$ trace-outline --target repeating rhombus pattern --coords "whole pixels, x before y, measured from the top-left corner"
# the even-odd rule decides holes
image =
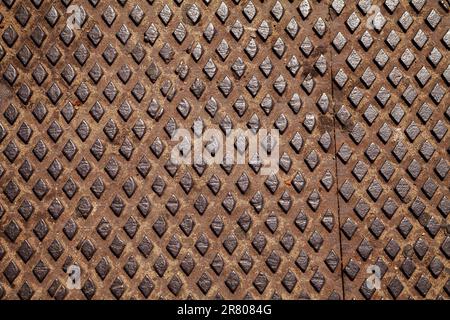
[[[6,299],[336,299],[449,298],[450,238],[448,232],[449,101],[446,94],[449,82],[449,36],[448,5],[438,1],[336,1],[189,1],[95,0],[77,1],[4,0],[0,5],[0,188],[0,297]],[[262,176],[258,162],[241,165],[174,164],[169,160],[176,128],[188,128],[195,136],[212,127],[226,133],[233,128],[257,130],[276,128],[280,132],[278,171]],[[381,290],[367,289],[367,266],[378,265],[382,271]],[[67,288],[68,267],[75,264],[81,268],[81,290]],[[81,7],[80,29],[68,27],[72,4]],[[246,151],[246,146],[237,141],[236,148]]]
[[[337,168],[340,195],[339,202],[342,237],[342,255],[345,298],[387,298],[391,299],[424,298],[448,298],[450,243],[448,223],[449,205],[449,140],[448,129],[450,112],[447,91],[449,83],[449,33],[448,4],[436,1],[386,1],[377,7],[370,6],[370,1],[360,1],[356,5],[336,6],[334,23],[347,26],[333,34],[333,83],[337,123],[336,128]],[[367,287],[367,267],[377,265],[382,273],[381,290]],[[373,31],[363,28],[372,19]]]

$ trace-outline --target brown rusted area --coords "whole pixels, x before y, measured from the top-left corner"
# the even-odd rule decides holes
[[[449,298],[449,237],[446,228],[449,208],[448,173],[449,124],[448,95],[448,8],[436,1],[420,7],[421,1],[296,1],[136,1],[48,1],[4,0],[0,5],[0,190],[0,298],[7,299],[215,299],[256,299]],[[221,129],[229,118],[234,128],[280,128],[280,169],[271,176],[258,174],[250,164],[227,167],[218,165],[173,167],[168,160],[174,143],[169,136],[173,125],[190,130],[196,119],[202,119],[205,128]],[[366,268],[382,260],[387,268],[378,291],[365,289]],[[66,27],[68,5],[82,5],[82,27],[71,31]],[[81,267],[81,290],[68,288],[66,271],[71,264]],[[377,31],[366,24],[379,11],[385,22]],[[392,152],[400,139],[408,152],[400,162]],[[375,199],[366,191],[375,179],[384,191]],[[385,104],[374,98],[383,86],[392,95]],[[382,48],[390,58],[383,68],[374,59]],[[387,180],[380,171],[387,159],[395,173]],[[395,48],[385,40],[394,29],[400,41]],[[378,237],[371,230],[376,217],[385,228]],[[418,95],[413,101],[402,96],[410,84]],[[356,86],[361,90],[361,101],[357,103],[348,96]],[[362,60],[352,69],[349,57],[353,49]],[[416,59],[410,64],[401,60],[407,47]],[[395,66],[401,80],[396,85],[388,78]],[[397,102],[405,114],[399,122],[393,114]],[[358,212],[360,198],[368,202],[368,213]],[[359,40],[366,32],[374,39],[370,47]],[[385,123],[392,131],[388,139],[378,132]],[[417,196],[427,208],[421,212],[417,211]],[[420,172],[415,179],[410,171],[420,167]],[[369,85],[369,67],[375,78]],[[426,158],[431,145],[435,153]],[[417,126],[421,133],[411,138]]]
[[[372,30],[373,44],[366,50],[359,42],[366,29],[358,28],[353,34],[347,27],[340,30],[348,42],[339,54],[333,50],[333,78],[341,69],[349,78],[343,89],[335,80],[333,92],[340,97],[340,102],[335,104],[335,110],[338,114],[342,106],[351,114],[350,120],[336,121],[336,142],[338,153],[341,147],[343,157],[337,157],[337,168],[340,193],[346,195],[339,198],[341,228],[345,231],[342,238],[345,298],[403,299],[410,298],[448,298],[449,261],[448,236],[439,225],[448,223],[448,158],[449,134],[436,135],[438,130],[447,131],[449,122],[447,89],[448,85],[448,47],[443,40],[449,29],[448,10],[437,1],[428,1],[421,9],[419,0],[415,5],[402,0],[391,14],[388,5],[379,2],[380,13],[387,19],[381,31]],[[369,290],[364,284],[368,275],[367,268],[374,264],[380,266],[382,275],[381,290]],[[333,22],[344,25],[354,12],[361,17],[360,11],[353,6],[347,6]],[[353,106],[350,94],[357,87],[362,95],[362,100]],[[385,65],[377,66],[376,58],[382,49],[389,58]],[[351,65],[353,49],[362,60],[353,72]],[[442,52],[442,58],[436,66],[432,63],[429,55],[438,52]],[[350,159],[346,159],[344,144],[348,145],[352,153]],[[431,157],[425,155],[427,145],[435,150]],[[389,92],[390,98],[384,103],[382,88]],[[439,99],[435,86],[444,93]],[[414,57],[414,61],[408,61],[409,51]],[[438,15],[443,18],[433,27]],[[353,188],[354,192],[349,199],[345,199]],[[361,21],[362,26],[368,21],[365,16]],[[428,110],[433,113],[427,120]],[[372,82],[370,72],[376,77]],[[398,45],[394,40],[398,36]],[[398,143],[403,143],[402,149]]]

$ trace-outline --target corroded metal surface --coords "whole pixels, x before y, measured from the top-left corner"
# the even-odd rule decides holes
[[[444,1],[369,1],[275,1],[173,1],[109,0],[74,1],[4,0],[0,5],[0,188],[0,297],[4,299],[215,299],[271,299],[363,299],[448,298],[450,293],[449,184],[448,172],[449,150],[449,36],[448,3]],[[229,128],[279,129],[279,171],[263,176],[255,164],[218,165],[214,164],[176,165],[169,161],[175,128],[186,128],[196,133],[206,128]],[[367,268],[376,265],[381,269],[381,289],[367,288]],[[81,289],[70,289],[67,272],[72,264],[81,268]],[[74,10],[82,15],[72,20]]]
[[[337,164],[344,281],[345,298],[429,298],[448,297],[449,285],[449,236],[447,223],[449,210],[448,147],[449,101],[446,93],[449,81],[448,45],[449,37],[448,3],[442,5],[437,1],[388,1],[379,7],[381,16],[374,18],[374,31],[355,26],[366,24],[367,18],[360,14],[366,10],[363,4],[345,7],[335,19],[335,23],[354,27],[345,28],[334,38],[333,63],[334,100],[337,121],[336,130]],[[366,286],[367,267],[373,264],[379,266],[382,278],[380,290],[371,290]],[[347,43],[340,49],[345,37]]]

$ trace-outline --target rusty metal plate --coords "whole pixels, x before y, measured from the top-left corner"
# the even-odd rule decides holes
[[[448,58],[449,36],[448,1],[386,1],[375,7],[369,7],[366,0],[354,5],[348,5],[335,15],[334,22],[340,25],[346,25],[334,39],[337,49],[333,51],[333,89],[337,122],[336,129],[337,169],[340,195],[339,199],[344,289],[346,299],[365,299],[449,298],[449,241],[448,214],[450,209],[448,168],[449,154],[449,100],[446,94],[449,82],[449,62]],[[381,277],[381,290],[367,287],[367,269],[372,265],[378,266]],[[365,27],[368,17],[373,20],[368,31]]]
[[[427,0],[345,1],[277,1],[101,0],[78,1],[3,0],[0,6],[0,188],[0,298],[7,299],[359,299],[450,298],[449,180],[448,176],[450,111],[447,91],[450,77],[448,51],[450,44],[448,2]],[[193,137],[209,129],[278,130],[276,170],[264,174],[256,161],[232,165],[211,163],[175,164],[170,157],[177,143],[172,138],[177,129],[188,129]],[[250,158],[250,149],[236,141],[236,147]],[[73,286],[73,269],[79,270],[79,284]],[[380,284],[372,287],[373,271]]]

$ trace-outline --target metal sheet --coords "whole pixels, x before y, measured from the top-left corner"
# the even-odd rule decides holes
[[[449,206],[448,173],[449,149],[448,130],[449,38],[448,3],[436,1],[223,1],[46,1],[4,0],[0,5],[0,150],[0,296],[4,299],[273,299],[449,298],[450,239],[447,226]],[[194,137],[200,122],[204,129],[242,128],[278,129],[279,170],[264,175],[251,164],[173,165],[169,160],[176,142],[171,139],[173,128],[186,128]],[[379,290],[367,288],[368,269],[382,272]],[[79,290],[68,274],[78,267],[80,272]]]
[[[356,25],[358,16],[360,25],[354,32],[349,26],[340,30],[347,42],[340,52],[333,50],[333,78],[336,116],[341,120],[336,123],[337,167],[340,197],[339,201],[342,242],[344,288],[346,298],[404,299],[409,298],[448,298],[449,236],[448,230],[449,196],[448,163],[449,159],[448,110],[448,38],[449,32],[448,1],[387,1],[371,7],[364,17],[364,5],[347,5],[333,21],[340,25]],[[377,264],[382,276],[380,290],[368,289],[365,280],[369,275],[366,268]],[[364,28],[370,18],[373,22],[368,30]]]

